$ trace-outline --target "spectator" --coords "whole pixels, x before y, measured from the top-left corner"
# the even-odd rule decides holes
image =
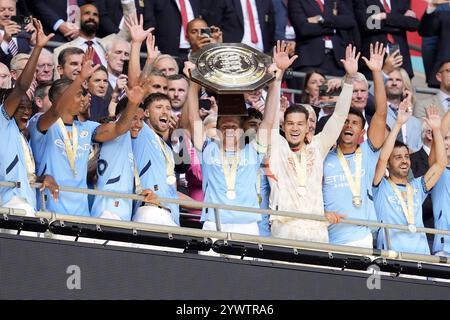
[[[356,4],[355,14],[358,20],[361,32],[362,44],[362,54],[368,56],[370,44],[377,42],[382,43],[389,48],[391,44],[397,44],[400,49],[400,53],[403,57],[403,67],[411,78],[414,76],[412,66],[406,34],[407,31],[416,31],[419,26],[419,22],[411,8],[410,0],[399,1],[375,0],[358,0],[354,3]],[[361,70],[371,80],[371,73],[366,69]],[[378,8],[374,14],[374,8]],[[370,6],[371,10],[367,10]],[[388,50],[391,55],[391,50]]]
[[[69,47],[64,49],[59,53],[58,60],[57,69],[58,73],[58,77],[54,78],[63,78],[73,80],[80,74],[83,59],[84,55],[84,51],[82,49],[75,47]]]
[[[144,28],[155,27],[156,44],[161,52],[174,56],[180,57],[181,61],[185,61],[189,52],[190,46],[187,37],[187,26],[188,22],[199,16],[201,9],[201,5],[195,0],[178,0],[174,1],[160,0],[150,0],[145,3],[144,9],[144,20],[145,18]]]
[[[73,40],[54,49],[54,64],[56,64],[60,52],[66,48],[71,47],[76,47],[81,49],[84,51],[91,47],[94,49],[94,64],[101,64],[107,67],[106,52],[96,35],[99,23],[99,15],[97,7],[93,3],[88,3],[80,6],[80,27],[79,36]]]
[[[11,75],[10,71],[6,65],[0,62],[0,88],[5,89],[11,88],[12,87],[11,82]]]
[[[187,38],[190,45],[191,49],[189,54],[193,54],[202,48],[206,45],[210,43],[220,43],[223,41],[222,36],[222,31],[217,27],[213,26],[209,27],[206,21],[200,18],[197,18],[190,21],[187,26],[188,33],[187,34]],[[206,34],[201,31],[206,28],[207,29],[209,28],[211,32],[211,35]]]
[[[168,88],[167,93],[170,99],[171,104],[172,108],[172,114],[178,117],[181,116],[182,108],[185,103],[189,86],[189,81],[182,75],[174,74],[176,75],[171,75],[167,77],[168,83]]]
[[[94,96],[97,96],[102,98],[105,97],[107,91],[108,85],[108,73],[105,67],[104,66],[100,66],[91,76],[87,81],[87,89],[90,94]]]
[[[49,98],[49,90],[52,84],[51,82],[41,82],[37,87],[35,91],[34,101],[33,108],[33,115],[34,115],[38,113],[44,113],[50,109],[52,104],[52,103]]]
[[[222,4],[218,3],[217,5],[222,7],[217,20],[223,33],[223,41],[226,43],[243,43],[255,48],[263,52],[270,52],[274,43],[275,24],[274,9],[272,0],[242,0],[238,1],[232,0],[223,0]]]
[[[167,76],[175,75],[179,73],[179,68],[176,60],[171,56],[166,54],[162,54],[157,57],[153,64],[153,69],[156,70],[160,71],[166,75]]]
[[[108,104],[114,97],[113,101],[117,102],[121,93],[123,91],[128,79],[127,75],[122,72],[129,72],[125,68],[125,64],[129,62],[130,53],[131,47],[129,43],[116,36],[106,47],[107,54],[106,55],[107,62],[108,80],[109,84],[107,90],[105,100]]]
[[[387,125],[389,129],[392,129],[396,122],[398,106],[402,100],[406,98],[407,94],[411,96],[411,101],[414,107],[415,99],[413,89],[407,72],[403,69],[396,69],[388,75],[388,79],[386,83],[386,89],[388,104],[388,112]],[[421,121],[415,117],[410,117],[407,122],[403,125],[397,138],[400,141],[404,143],[414,152],[418,151],[421,147]]]
[[[36,79],[38,83],[46,82],[54,80],[53,79],[54,68],[53,59],[53,54],[49,51],[47,49],[43,49],[39,58],[37,66]]]
[[[437,107],[428,108],[426,122],[433,130],[433,147],[436,153],[436,158],[424,176],[409,180],[408,175],[410,168],[410,152],[406,145],[396,140],[402,126],[412,114],[412,106],[411,97],[407,96],[399,106],[397,121],[382,147],[377,165],[373,182],[373,188],[374,202],[379,221],[390,224],[400,224],[408,226],[410,232],[393,229],[389,230],[390,245],[389,250],[429,255],[430,252],[425,234],[415,232],[418,227],[423,227],[422,212],[422,204],[428,194],[444,172],[447,162],[443,138],[440,131],[441,121]],[[377,249],[388,250],[387,241],[383,229],[379,231]],[[389,172],[389,178],[385,177],[387,168]]]
[[[314,1],[290,0],[288,4],[290,20],[294,27],[296,35],[296,52],[301,58],[296,70],[306,72],[312,69],[317,68],[322,69],[327,75],[342,76],[344,73],[341,62],[344,57],[345,48],[350,41],[342,33],[354,27],[356,23],[349,8],[348,9],[343,1],[325,1],[320,0]]]
[[[54,41],[65,42],[68,40],[72,40],[77,38],[79,34],[79,27],[80,11],[79,4],[85,3],[84,1],[70,0],[33,0],[31,1],[27,1],[33,14],[43,21],[44,31],[47,33],[55,33]]]
[[[445,39],[448,39],[450,26],[450,0],[436,0],[434,1],[429,1],[426,11],[422,17],[419,28],[419,35],[422,36],[422,57],[425,70],[426,78],[429,87],[439,87],[436,77],[436,73],[439,67],[440,61],[450,59],[450,47],[448,43]]]
[[[440,115],[443,116],[447,111],[450,107],[450,58],[442,62],[439,66],[438,71],[436,74],[436,78],[439,84],[439,92],[434,95],[430,98],[418,103],[414,110],[414,114],[417,118],[422,119],[425,115],[425,110],[428,105],[432,104],[438,106],[440,111]]]
[[[25,32],[21,32],[21,25],[11,20],[11,16],[16,16],[16,0],[0,0],[0,36],[1,42],[0,61],[8,66],[9,66],[11,60],[17,53],[24,53],[28,54],[31,50],[31,46],[34,46],[36,42],[36,31],[31,20],[24,28]]]
[[[152,71],[148,76],[148,80],[146,84],[147,88],[147,95],[149,95],[153,93],[158,93],[167,94],[168,86],[168,81],[166,76],[161,72],[156,71]]]
[[[11,76],[13,80],[13,82],[17,81],[17,80],[21,74],[30,57],[30,55],[21,53],[16,55],[11,59],[10,68],[11,72]]]

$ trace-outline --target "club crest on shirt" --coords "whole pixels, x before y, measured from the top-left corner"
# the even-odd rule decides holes
[[[87,137],[89,133],[87,132],[89,131],[84,130],[80,133],[80,137],[83,138]]]

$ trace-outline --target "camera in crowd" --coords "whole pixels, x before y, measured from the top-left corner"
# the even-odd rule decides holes
[[[341,88],[335,89],[337,90],[333,90],[329,92],[328,91],[328,85],[326,84],[319,86],[319,95],[320,97],[333,96],[339,96],[341,92]]]
[[[19,15],[17,16],[11,16],[11,21],[13,21],[17,23],[21,28],[21,30],[16,36],[16,37],[21,38],[30,39],[31,37],[31,33],[30,33],[25,30],[26,25],[30,24],[31,22],[31,18],[28,16]]]

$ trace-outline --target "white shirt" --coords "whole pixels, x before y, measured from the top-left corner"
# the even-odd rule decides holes
[[[386,0],[387,6],[388,4],[389,9],[391,9],[391,1],[390,0]],[[380,0],[382,6],[384,7],[384,0]]]
[[[244,24],[244,33],[243,38],[241,42],[246,44],[262,52],[264,52],[263,40],[262,36],[261,27],[259,20],[257,7],[255,1],[256,0],[250,0],[250,4],[252,8],[252,10],[254,21],[258,41],[255,45],[251,40],[250,23],[247,8],[247,0],[240,0],[243,14]]]
[[[181,24],[180,37],[180,49],[189,49],[190,45],[185,36],[185,31],[183,28],[182,22]],[[195,18],[193,12],[192,7],[190,3],[190,0],[185,0],[185,4],[188,22],[194,19]],[[180,15],[181,15],[180,2],[181,1],[177,0],[176,1],[177,6],[180,11]]]
[[[110,72],[108,72],[108,81],[111,86],[113,90],[115,89],[118,77],[113,74]]]
[[[101,62],[103,66],[107,67],[107,61],[105,55],[105,51],[103,47],[99,43],[97,38],[90,39],[93,43],[92,45],[100,59]],[[81,48],[82,50],[86,52],[88,48],[88,46],[85,42],[90,40],[85,39],[80,36],[74,40],[73,41],[73,46]]]
[[[2,40],[1,44],[0,45],[3,52],[7,55],[10,53],[8,43],[4,40]],[[3,39],[4,35],[5,31],[4,30],[0,30],[0,34],[2,38]],[[12,39],[16,44],[18,47],[17,39],[16,37],[12,37]]]
[[[447,112],[449,108],[450,102],[446,99],[450,98],[450,96],[445,93],[441,90],[439,90],[438,94],[438,98],[440,102],[443,107],[444,111]]]
[[[424,144],[423,143],[422,147],[428,156],[430,153],[430,148]]]

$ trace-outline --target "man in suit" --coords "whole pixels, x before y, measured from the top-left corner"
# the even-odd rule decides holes
[[[422,48],[424,64],[428,86],[431,87],[439,87],[439,84],[436,78],[436,74],[442,61],[450,60],[450,43],[448,40],[450,37],[450,1],[436,1],[436,4],[430,3],[421,20],[419,28],[419,33],[423,38]]]
[[[11,17],[17,15],[16,0],[0,0],[0,38],[1,44],[0,57],[0,61],[9,67],[12,58],[19,53],[30,53],[31,49],[30,45],[35,45],[35,30],[31,21],[25,27],[25,32],[21,31],[22,27],[14,21],[11,21]]]
[[[218,24],[223,33],[223,41],[226,43],[244,43],[258,49],[263,52],[271,52],[274,42],[275,25],[274,10],[272,0],[220,0],[215,7],[211,9],[211,12],[215,12],[216,20],[212,21],[207,15],[205,18],[209,24]]]
[[[125,25],[123,20],[128,13],[130,12],[126,12],[127,8],[122,5],[128,3],[135,4],[130,9],[134,8],[134,12],[139,16],[143,12],[139,2],[144,2],[137,0],[96,0],[96,5],[100,14],[100,18],[99,29],[97,34],[99,38],[105,37],[111,34],[116,34],[122,29],[119,27]]]
[[[355,27],[356,23],[350,10],[343,1],[333,0],[290,0],[288,3],[289,14],[290,20],[294,27],[296,35],[297,49],[297,54],[301,57],[297,70],[305,72],[315,68],[319,68],[329,75],[342,76],[344,73],[340,60],[344,58],[344,54],[345,48],[350,41],[348,37],[344,32],[348,31]]]
[[[410,0],[395,1],[393,0],[357,0],[355,12],[360,27],[362,42],[362,47],[361,54],[367,56],[369,49],[371,43],[379,42],[384,44],[385,46],[389,43],[394,44],[398,44],[400,52],[403,57],[403,67],[411,78],[414,77],[406,34],[407,31],[416,31],[419,26],[419,21],[416,17],[415,13],[411,9]],[[366,68],[361,70],[371,80],[371,76]]]
[[[79,34],[79,7],[86,1],[68,0],[25,0],[30,10],[42,23],[46,34],[55,33],[53,41],[64,42],[77,38]]]
[[[396,125],[398,108],[402,100],[408,96],[412,96],[413,93],[406,88],[404,77],[407,77],[406,71],[403,71],[403,76],[399,68],[389,73],[385,84],[386,88],[387,100],[388,106],[387,125],[390,131]],[[398,135],[397,140],[402,142],[407,145],[412,152],[418,151],[422,147],[421,134],[421,121],[412,115],[402,127]]]
[[[89,47],[93,47],[94,51],[93,63],[102,65],[107,67],[106,54],[104,47],[96,36],[96,33],[98,29],[99,21],[99,15],[97,7],[93,3],[88,3],[80,6],[80,30],[79,37],[54,49],[54,65],[58,65],[58,54],[64,49],[70,47],[75,47],[80,48],[85,52]],[[55,79],[58,79],[57,75],[55,73]]]
[[[202,10],[202,0],[145,0],[143,9],[144,15],[144,30],[152,27],[156,28],[154,32],[156,39],[156,44],[161,53],[168,54],[175,56],[180,56],[182,60],[187,58],[190,47],[187,38],[187,23],[197,17],[199,17]]]
[[[432,132],[431,128],[423,121],[421,134],[422,142],[422,147],[417,152],[410,154],[411,165],[411,169],[413,174],[415,178],[419,177],[423,175],[428,171],[429,167],[429,162],[428,160],[433,139]],[[422,205],[424,225],[429,228],[434,228],[434,223],[431,197],[429,194],[426,199]],[[429,241],[433,237],[428,237]]]
[[[439,66],[438,71],[436,74],[436,78],[439,84],[439,92],[433,96],[429,99],[419,102],[414,110],[414,116],[421,119],[425,116],[427,107],[432,104],[438,106],[440,111],[440,115],[443,116],[447,111],[450,107],[450,56],[449,59],[442,62]]]

